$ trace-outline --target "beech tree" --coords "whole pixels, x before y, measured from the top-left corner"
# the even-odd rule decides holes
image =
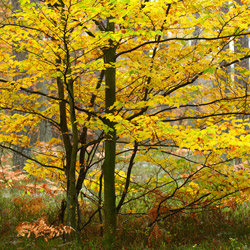
[[[157,222],[183,210],[198,210],[213,204],[222,206],[242,201],[249,196],[249,178],[248,161],[249,141],[248,120],[243,120],[244,116],[249,115],[247,87],[243,89],[236,79],[249,77],[249,68],[238,69],[234,73],[224,70],[231,65],[237,65],[250,57],[248,48],[241,47],[240,38],[249,35],[249,1],[227,3],[223,0],[209,1],[199,0],[191,1],[161,0],[148,2],[133,0],[108,1],[46,0],[38,3],[27,0],[20,0],[20,10],[11,15],[6,5],[2,5],[6,18],[2,19],[0,29],[1,46],[0,50],[1,92],[0,146],[27,158],[25,169],[29,174],[53,180],[66,189],[67,207],[67,224],[78,231],[82,230],[78,201],[83,196],[93,202],[100,217],[100,225],[104,214],[104,241],[109,249],[115,244],[116,218],[121,211],[132,214],[131,207],[143,197],[144,207],[141,212],[149,217],[148,227],[154,228]],[[54,136],[49,142],[41,142],[39,136],[31,148],[32,155],[26,155],[15,148],[30,146],[30,137],[18,133],[28,129],[31,136],[38,132],[41,119],[53,125]],[[26,53],[25,59],[19,62],[12,54],[13,50]],[[234,160],[241,157],[243,164],[235,167]],[[230,43],[238,44],[237,51],[230,50]],[[47,93],[40,86],[46,84]],[[13,115],[12,111],[22,111]],[[47,97],[45,101],[39,97]]]

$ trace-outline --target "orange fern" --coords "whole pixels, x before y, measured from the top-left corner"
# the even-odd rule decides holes
[[[47,218],[45,214],[43,217],[39,218],[36,222],[32,223],[28,222],[23,222],[19,224],[16,228],[18,235],[29,238],[33,233],[35,237],[35,238],[42,237],[43,237],[45,241],[49,241],[48,240],[59,236],[65,234],[70,234],[70,233],[75,230],[71,227],[62,225],[56,226],[51,226],[47,224]]]

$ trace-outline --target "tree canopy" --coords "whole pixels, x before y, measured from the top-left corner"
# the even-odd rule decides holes
[[[53,0],[36,2],[27,0],[20,0],[20,10],[12,11],[8,3],[2,2],[0,29],[0,71],[2,78],[0,84],[0,107],[1,111],[0,130],[0,147],[16,152],[16,146],[30,149],[32,154],[19,153],[27,158],[24,169],[30,174],[40,178],[53,180],[66,189],[67,203],[67,224],[78,230],[82,227],[80,219],[77,215],[77,205],[81,193],[95,205],[97,212],[104,216],[104,231],[109,244],[114,238],[117,212],[129,213],[138,212],[149,215],[148,227],[173,214],[186,209],[201,209],[213,204],[224,206],[249,198],[249,126],[246,117],[249,113],[248,84],[242,85],[238,79],[249,80],[250,70],[239,63],[250,58],[249,48],[244,48],[240,42],[241,37],[249,35],[249,1],[205,1],[167,0],[149,1],[127,0],[105,1]],[[40,124],[44,120],[50,124],[53,138],[47,142],[37,136]],[[144,197],[140,211],[132,211],[133,204]],[[26,54],[22,60],[18,60],[13,51]],[[235,165],[235,158],[241,158],[242,164]]]

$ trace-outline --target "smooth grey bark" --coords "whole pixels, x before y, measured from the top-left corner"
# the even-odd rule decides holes
[[[249,40],[248,36],[242,36],[244,37],[240,37],[238,41],[234,43],[234,52],[238,54],[239,53],[245,53],[241,51],[243,50],[241,49],[248,49],[249,47]],[[247,95],[248,87],[248,77],[244,78],[240,78],[236,76],[235,80],[235,84],[236,83],[243,87],[245,90]],[[249,59],[245,59],[239,62],[240,63],[235,64],[235,67],[239,66],[243,68],[244,69],[249,69]],[[235,74],[237,75],[241,75],[238,69],[235,68]],[[237,3],[241,5],[241,0],[236,0]]]
[[[223,94],[228,95],[226,94],[230,93],[230,83],[228,79],[228,73],[232,72],[231,71],[231,67],[224,67],[223,70],[224,71],[226,76],[221,76],[222,83],[223,81],[226,85],[225,93]],[[228,8],[228,4],[226,5],[222,8],[223,13],[227,13],[229,9]],[[229,49],[229,44],[225,44],[223,48],[224,52],[225,51]],[[225,61],[224,60],[221,64],[221,65],[228,62]]]
[[[239,39],[235,44],[234,49],[235,53],[241,53],[241,48],[249,48],[249,40],[247,36],[246,36],[239,38]],[[248,78],[240,78],[236,76],[235,81],[238,84],[244,88],[247,94],[248,88]],[[239,66],[243,68],[244,69],[249,69],[249,60],[247,59],[245,59],[235,65],[235,66]],[[242,75],[236,67],[235,70],[235,74],[238,75]]]
[[[248,77],[242,77],[242,73],[240,73],[240,71],[245,69],[249,70],[249,59],[245,59],[236,64],[235,65],[234,74],[235,72],[235,81],[234,79],[235,84],[239,85],[245,92],[246,97],[247,99],[248,91]],[[234,43],[234,52],[238,54],[239,53],[244,53],[241,49],[249,48],[249,40],[248,36],[242,36],[244,37],[240,37],[238,41]],[[241,158],[237,158],[235,161],[236,164],[240,164],[242,161],[242,159]],[[248,109],[247,105],[247,101],[246,100],[244,109]],[[241,5],[241,0],[236,0],[237,3]],[[243,120],[249,118],[249,116],[244,116]],[[238,66],[242,68],[241,70],[238,70],[236,67]],[[249,130],[249,126],[247,126],[246,129]],[[237,75],[241,75],[241,77],[237,77]]]
[[[237,68],[234,69],[235,77],[235,84],[239,85],[244,91],[245,93],[246,99],[249,91],[248,88],[248,77],[245,78],[241,76],[242,77],[237,77],[237,75],[242,75]],[[239,47],[238,49],[238,46],[242,48],[249,48],[249,41],[247,36],[243,36],[245,37],[241,37],[236,43],[234,47],[235,53],[240,53],[241,51]],[[249,69],[249,60],[247,59],[245,59],[235,65],[235,67],[239,66],[243,69]],[[235,164],[239,164],[242,162],[242,158],[238,158],[235,160]],[[248,105],[246,100],[244,109],[248,109]],[[243,119],[244,120],[249,118],[250,117],[245,115]],[[246,129],[249,130],[249,126],[247,126]],[[239,2],[238,0],[237,2]]]
[[[47,142],[51,140],[52,138],[52,129],[50,123],[46,120],[42,120],[39,125],[40,134],[39,136],[39,140],[42,141]],[[40,79],[42,80],[38,82],[37,86],[40,90],[42,92],[46,94],[48,93],[47,87],[47,83],[48,84],[46,80]],[[40,108],[40,111],[43,111],[47,109],[48,105],[47,106],[48,98],[45,96],[41,96],[38,101],[45,104]]]

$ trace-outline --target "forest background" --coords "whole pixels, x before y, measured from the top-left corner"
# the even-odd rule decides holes
[[[33,213],[37,220],[19,221],[16,228],[20,236],[37,239],[44,238],[49,241],[62,235],[64,242],[75,242],[80,245],[82,239],[90,243],[91,233],[98,232],[102,248],[113,249],[127,233],[136,241],[137,236],[148,246],[172,242],[175,237],[169,230],[173,227],[168,223],[177,216],[189,216],[200,224],[198,214],[209,210],[215,213],[240,206],[247,207],[249,196],[249,148],[250,144],[248,91],[249,81],[249,1],[160,0],[151,2],[134,0],[104,1],[53,0],[47,1],[2,1],[1,6],[0,37],[1,41],[0,54],[0,96],[0,147],[2,151],[1,166],[1,186],[4,195],[10,189],[15,190],[8,199],[14,207]],[[53,197],[57,201],[59,212],[55,212],[44,203]]]

